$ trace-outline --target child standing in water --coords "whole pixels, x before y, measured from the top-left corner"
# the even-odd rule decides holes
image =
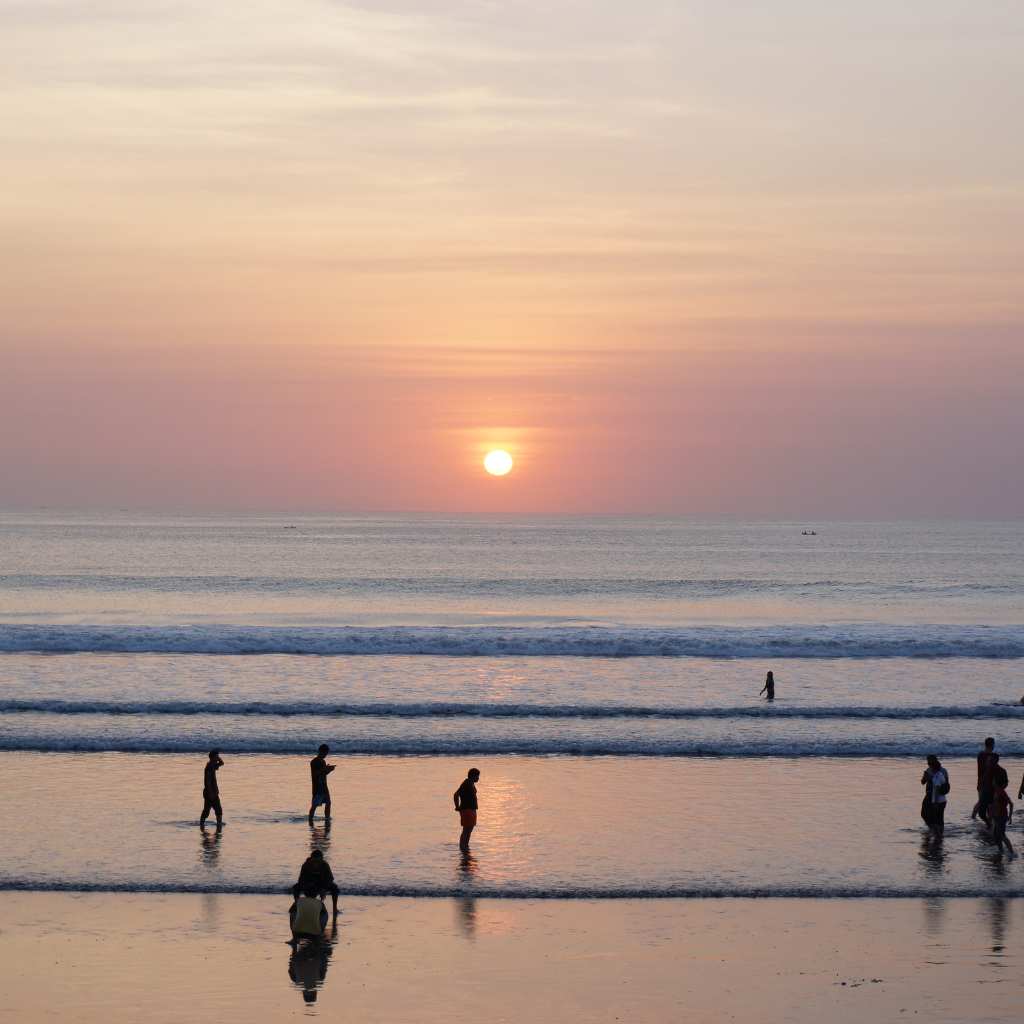
[[[764,686],[758,695],[767,694],[766,699],[770,701],[775,699],[775,685],[774,676],[772,671],[768,671],[767,674]]]
[[[992,825],[992,837],[1002,854],[1004,843],[1010,856],[1015,856],[1011,841],[1006,834],[1006,828],[1012,821],[1012,816],[1014,805],[1010,799],[1006,790],[1009,781],[1007,773],[1001,766],[997,766],[994,771],[992,779],[993,793],[990,809],[990,817]]]

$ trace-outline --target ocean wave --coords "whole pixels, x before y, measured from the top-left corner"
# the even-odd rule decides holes
[[[0,653],[149,653],[231,655],[283,654],[332,656],[391,655],[505,657],[548,657],[853,658],[959,658],[1024,659],[1024,626],[915,625],[911,626],[855,625],[743,627],[716,626],[669,628],[641,627],[524,627],[471,626],[457,627],[255,627],[222,625],[152,626],[48,625],[0,624]]]
[[[296,593],[401,595],[408,594],[457,597],[630,596],[637,598],[710,598],[748,594],[772,594],[805,596],[841,592],[859,596],[898,594],[912,596],[1010,595],[1021,592],[1024,583],[933,580],[876,581],[849,579],[789,579],[748,577],[726,578],[570,577],[530,576],[508,577],[455,576],[362,577],[338,576],[315,577],[220,575],[145,575],[84,573],[76,574],[0,574],[0,588],[38,590],[84,590],[102,592],[201,593]]]
[[[390,736],[338,737],[324,731],[316,738],[330,745],[332,756],[416,757],[427,756],[462,757],[506,756],[575,757],[715,758],[722,759],[771,758],[920,758],[936,749],[945,758],[975,756],[978,746],[974,736],[953,740],[914,736],[840,738],[825,736],[761,738],[756,740],[686,737],[518,736]],[[69,734],[40,731],[0,735],[0,752],[204,754],[214,745],[223,753],[237,755],[256,754],[309,756],[309,739],[304,737],[192,735],[169,733],[129,736],[118,733]],[[1024,756],[1024,737],[1000,741],[1000,753],[1006,758]]]
[[[62,715],[165,716],[193,716],[197,715],[286,718],[307,716],[332,717],[425,719],[440,718],[520,719],[651,719],[674,720],[709,719],[854,719],[883,720],[1024,718],[1024,705],[995,703],[977,705],[889,706],[792,706],[764,703],[734,706],[690,707],[627,705],[443,702],[414,702],[256,701],[221,702],[197,701],[125,701],[45,699],[0,699],[0,714],[36,713]]]
[[[614,887],[580,886],[536,886],[505,883],[476,883],[471,886],[392,883],[377,884],[340,883],[340,896],[352,898],[384,898],[552,900],[779,899],[819,899],[1024,898],[1024,887],[1017,885],[956,886],[941,883],[915,886],[857,885],[832,884],[810,885],[626,885]],[[251,895],[290,897],[289,884],[151,881],[127,882],[89,880],[0,878],[0,892],[32,892]]]

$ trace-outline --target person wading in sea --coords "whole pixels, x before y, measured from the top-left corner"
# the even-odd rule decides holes
[[[758,695],[766,694],[766,699],[770,701],[775,699],[775,684],[773,672],[768,670],[764,686]]]
[[[218,830],[223,826],[223,815],[219,792],[219,787],[216,773],[224,763],[219,755],[219,751],[215,749],[209,752],[208,761],[204,768],[204,779],[203,792],[204,804],[200,819],[200,826],[204,827],[211,810],[215,813]]]
[[[325,821],[331,821],[331,797],[326,777],[335,770],[335,766],[326,764],[326,757],[329,752],[329,747],[323,743],[318,749],[318,754],[310,762],[312,790],[312,799],[308,816],[309,825],[313,824],[315,809],[323,804]]]
[[[1006,789],[1009,783],[1008,773],[1001,766],[997,765],[994,770],[992,778],[993,794],[990,806],[990,817],[993,839],[1002,854],[1004,843],[1011,858],[1015,855],[1011,841],[1006,834],[1007,827],[1012,821],[1014,805],[1010,799]]]
[[[983,749],[977,754],[977,784],[978,800],[973,809],[971,816],[973,821],[979,816],[988,823],[989,815],[989,809],[993,796],[993,773],[998,761],[998,755],[994,750],[995,741],[993,737],[989,737],[984,740]]]
[[[468,852],[470,836],[477,822],[478,800],[477,796],[476,783],[480,776],[480,771],[472,767],[468,772],[467,777],[453,794],[455,811],[459,813],[462,829],[459,842],[460,849],[464,852]]]
[[[928,755],[926,768],[921,779],[921,784],[926,786],[926,796],[922,806],[922,816],[934,836],[941,837],[944,831],[944,817],[950,785],[948,775],[936,755]]]

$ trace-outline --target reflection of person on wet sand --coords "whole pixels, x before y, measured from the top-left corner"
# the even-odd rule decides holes
[[[215,865],[219,857],[220,851],[220,843],[223,833],[221,829],[216,829],[212,833],[205,829],[202,829],[200,835],[200,858],[203,863],[211,866]]]
[[[333,925],[329,932],[316,938],[299,940],[293,940],[288,967],[289,978],[300,989],[305,1003],[316,1002],[319,990],[325,982],[328,965],[332,954],[336,933]]]
[[[208,761],[204,769],[204,779],[203,792],[204,804],[200,819],[200,826],[204,827],[211,810],[215,813],[218,829],[223,826],[223,816],[219,793],[219,787],[216,773],[224,763],[219,755],[219,751],[215,749],[209,752]]]
[[[770,701],[775,699],[775,684],[773,672],[768,670],[764,686],[758,695],[766,694],[766,699]]]
[[[476,783],[480,776],[480,771],[474,767],[468,771],[467,777],[453,794],[455,811],[459,813],[462,829],[459,842],[460,849],[466,853],[469,848],[469,840],[477,822],[478,800],[477,796]]]
[[[471,890],[474,877],[477,872],[476,860],[470,852],[465,851],[461,854],[458,870],[458,881],[465,892],[456,902],[456,909],[459,923],[467,937],[474,938],[476,930],[477,901]]]

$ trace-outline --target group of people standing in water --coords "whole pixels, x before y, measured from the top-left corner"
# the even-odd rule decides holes
[[[1011,858],[1015,855],[1012,844],[1006,833],[1007,828],[1012,822],[1014,804],[1008,793],[1009,777],[996,751],[994,737],[987,737],[977,757],[977,801],[972,808],[971,819],[984,822],[990,833],[993,842],[1001,853],[1005,850]],[[926,767],[920,782],[926,787],[921,809],[922,818],[934,836],[942,836],[948,795],[951,789],[949,774],[936,755],[928,755]],[[1017,793],[1019,799],[1024,799],[1024,777]]]

